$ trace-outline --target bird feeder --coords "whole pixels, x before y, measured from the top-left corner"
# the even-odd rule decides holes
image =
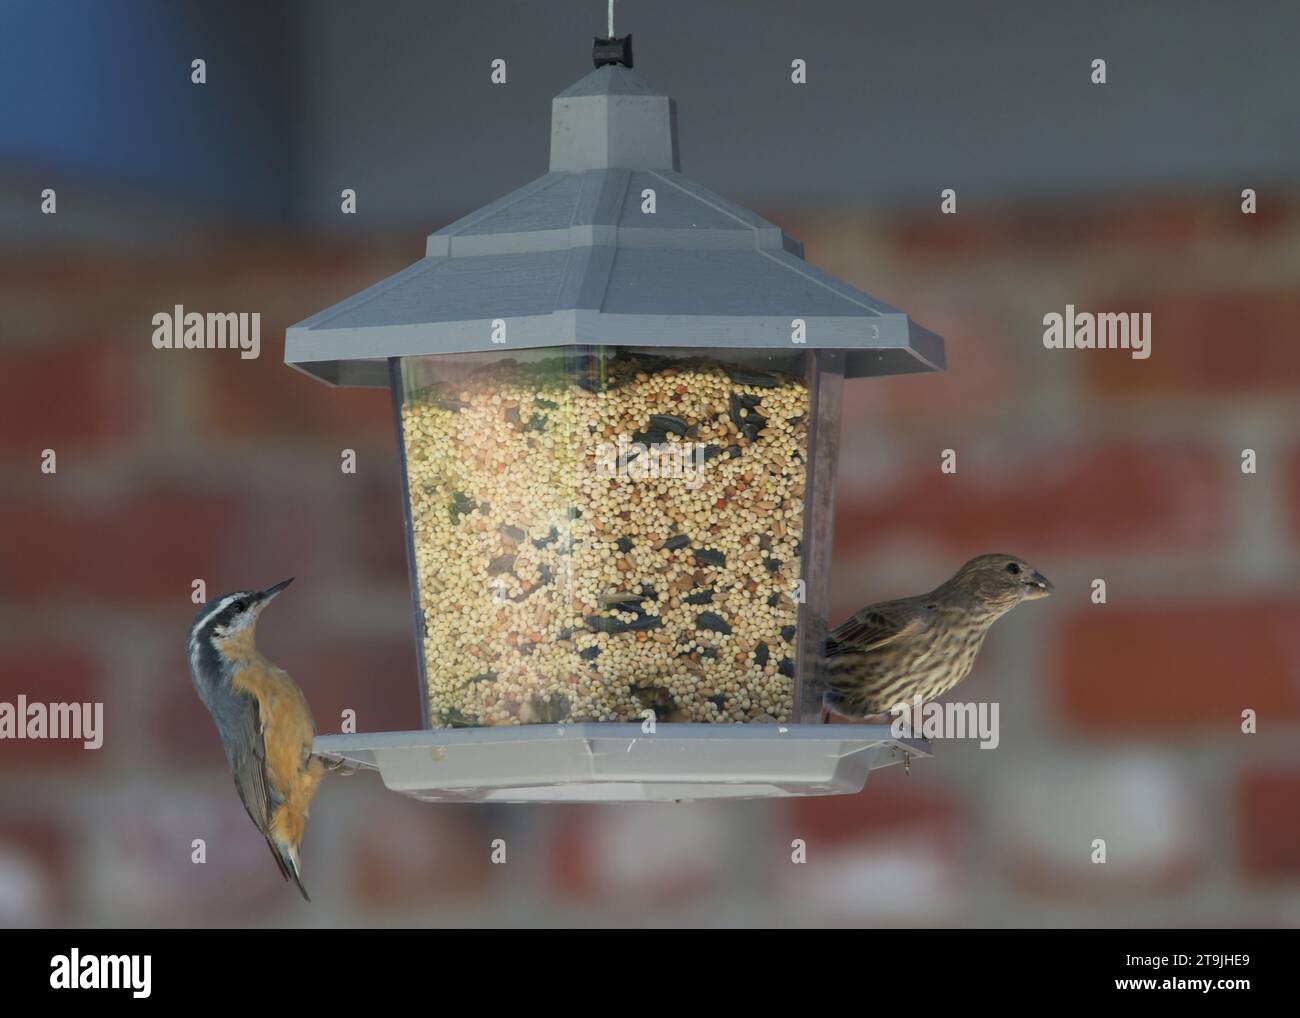
[[[628,801],[817,794],[859,791],[870,769],[926,752],[924,743],[894,739],[887,724],[823,725],[819,720],[841,390],[844,380],[942,369],[943,342],[904,314],[805,263],[800,241],[679,173],[675,104],[631,72],[630,44],[598,39],[597,69],[553,99],[549,173],[429,236],[421,261],[287,330],[285,362],[331,385],[391,387],[394,402],[420,674],[418,731],[319,736],[317,753],[378,770],[389,788],[430,801]]]

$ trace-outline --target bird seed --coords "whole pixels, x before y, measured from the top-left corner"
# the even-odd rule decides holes
[[[707,722],[790,721],[794,662],[768,650],[791,643],[799,619],[792,589],[800,575],[809,415],[809,391],[803,377],[744,369],[701,358],[648,357],[621,351],[600,356],[564,356],[536,362],[496,361],[456,379],[407,392],[401,409],[414,562],[431,726],[640,720],[649,709],[661,720]]]

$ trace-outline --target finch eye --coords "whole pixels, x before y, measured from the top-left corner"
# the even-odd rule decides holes
[[[1022,572],[1020,567],[1016,562],[1007,563],[1006,571],[1014,575]]]

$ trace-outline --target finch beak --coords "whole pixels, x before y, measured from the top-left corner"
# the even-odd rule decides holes
[[[261,591],[259,597],[262,608],[276,597],[282,591],[293,582],[294,577],[291,577]]]
[[[1035,571],[1025,580],[1028,591],[1027,598],[1034,599],[1049,596],[1054,590],[1053,584],[1039,572]]]

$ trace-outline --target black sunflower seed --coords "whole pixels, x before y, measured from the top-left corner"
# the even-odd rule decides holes
[[[644,445],[662,445],[667,443],[667,434],[664,430],[656,428],[651,428],[645,431],[635,431],[632,435],[633,442]]]
[[[660,547],[666,550],[676,550],[688,546],[690,542],[689,536],[680,534],[667,539]]]
[[[621,553],[625,553],[630,552],[634,548],[634,543],[628,537],[622,537],[617,540],[616,545]]]
[[[725,619],[713,612],[703,612],[696,618],[696,624],[698,628],[725,634],[732,634],[732,629]]]
[[[714,595],[714,590],[710,588],[687,595],[685,599],[686,603],[695,605],[712,603]]]
[[[727,370],[727,374],[732,381],[739,385],[762,388],[774,388],[780,385],[779,379],[767,374],[736,368]]]
[[[725,566],[726,561],[726,557],[723,552],[713,549],[703,549],[697,549],[694,553],[694,558],[697,564],[704,566],[712,566],[721,567]]]
[[[507,553],[493,559],[488,565],[487,572],[489,576],[496,576],[509,571],[512,569],[517,556],[513,553]]]
[[[768,663],[769,657],[769,649],[765,643],[760,642],[755,649],[755,660],[759,667],[763,667]]]
[[[779,662],[778,669],[779,673],[787,677],[793,678],[794,674],[794,663],[790,658],[786,657]]]
[[[628,631],[629,625],[616,617],[591,615],[586,617],[584,621],[587,629],[592,632],[603,632],[611,634],[618,634]]]
[[[452,522],[457,522],[459,516],[468,514],[474,511],[476,507],[474,501],[461,491],[454,491],[450,507],[450,511]]]
[[[689,426],[686,420],[676,415],[656,414],[650,417],[648,430],[681,435],[685,434]]]
[[[731,421],[738,428],[743,428],[744,422],[744,417],[739,413],[743,406],[737,394],[734,393],[729,396],[729,410],[728,414]]]
[[[792,625],[789,625],[781,628],[780,633],[781,637],[787,642],[792,642],[796,634],[796,627]]]

